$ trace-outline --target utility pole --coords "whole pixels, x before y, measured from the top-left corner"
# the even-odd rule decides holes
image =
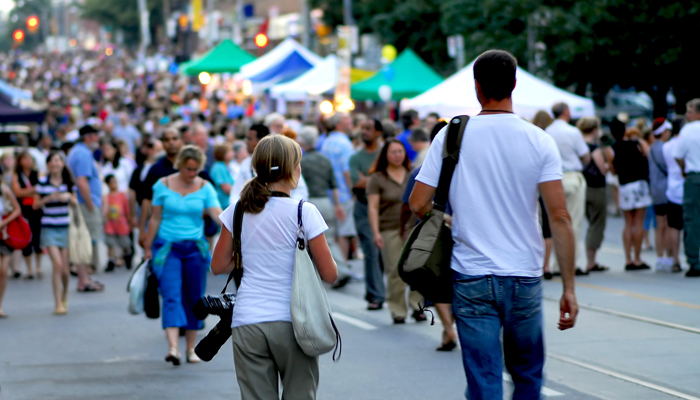
[[[307,48],[310,48],[311,44],[311,25],[310,12],[309,7],[308,0],[301,0],[301,20],[303,33],[302,34],[302,45]]]
[[[141,42],[139,52],[139,56],[142,61],[145,57],[147,48],[150,43],[149,13],[146,7],[146,0],[138,0],[138,6],[140,17],[141,38]]]
[[[350,26],[355,24],[355,23],[352,11],[353,6],[352,5],[352,0],[343,0],[344,21],[344,25],[346,26]]]

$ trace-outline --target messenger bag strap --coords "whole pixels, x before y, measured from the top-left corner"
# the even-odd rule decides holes
[[[469,118],[467,115],[460,115],[453,118],[447,126],[447,133],[444,142],[442,154],[443,161],[439,180],[434,201],[433,208],[440,211],[444,212],[446,208],[452,177],[459,159],[460,149],[463,137]]]
[[[237,288],[240,287],[243,272],[241,244],[242,221],[244,212],[240,200],[236,204],[234,211],[233,224],[233,231],[232,233],[234,249],[233,257],[234,267],[229,275],[225,286],[221,293],[224,294],[230,281],[233,279]]]

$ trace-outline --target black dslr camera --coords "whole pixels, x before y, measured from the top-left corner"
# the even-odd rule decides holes
[[[195,352],[199,358],[205,361],[210,361],[217,354],[219,350],[231,335],[232,312],[236,302],[236,295],[232,293],[224,293],[219,296],[214,296],[208,295],[203,297],[193,306],[192,310],[196,318],[203,321],[209,314],[218,315],[221,319],[213,329],[199,342],[195,348]]]

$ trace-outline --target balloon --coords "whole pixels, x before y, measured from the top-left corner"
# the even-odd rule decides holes
[[[384,45],[382,48],[382,52],[381,52],[383,59],[384,59],[388,62],[392,62],[396,57],[397,55],[397,51],[396,49],[393,45],[389,44],[388,45]]]
[[[383,85],[378,88],[378,94],[381,100],[385,102],[387,102],[391,100],[392,96],[392,88],[388,85]]]

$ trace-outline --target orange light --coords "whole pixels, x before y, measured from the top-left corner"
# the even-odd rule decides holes
[[[71,39],[69,42],[70,47],[74,47],[78,44],[77,43],[76,39]]]
[[[13,37],[16,42],[19,42],[23,40],[25,36],[24,32],[20,29],[19,29],[15,31],[14,30]]]
[[[26,23],[29,28],[36,28],[39,24],[39,19],[35,16],[31,16],[27,18]]]
[[[255,36],[254,40],[257,47],[261,48],[265,47],[268,43],[268,37],[263,33],[259,33]]]
[[[105,49],[105,52],[106,56],[111,56],[113,53],[113,49],[110,47],[109,47]]]

